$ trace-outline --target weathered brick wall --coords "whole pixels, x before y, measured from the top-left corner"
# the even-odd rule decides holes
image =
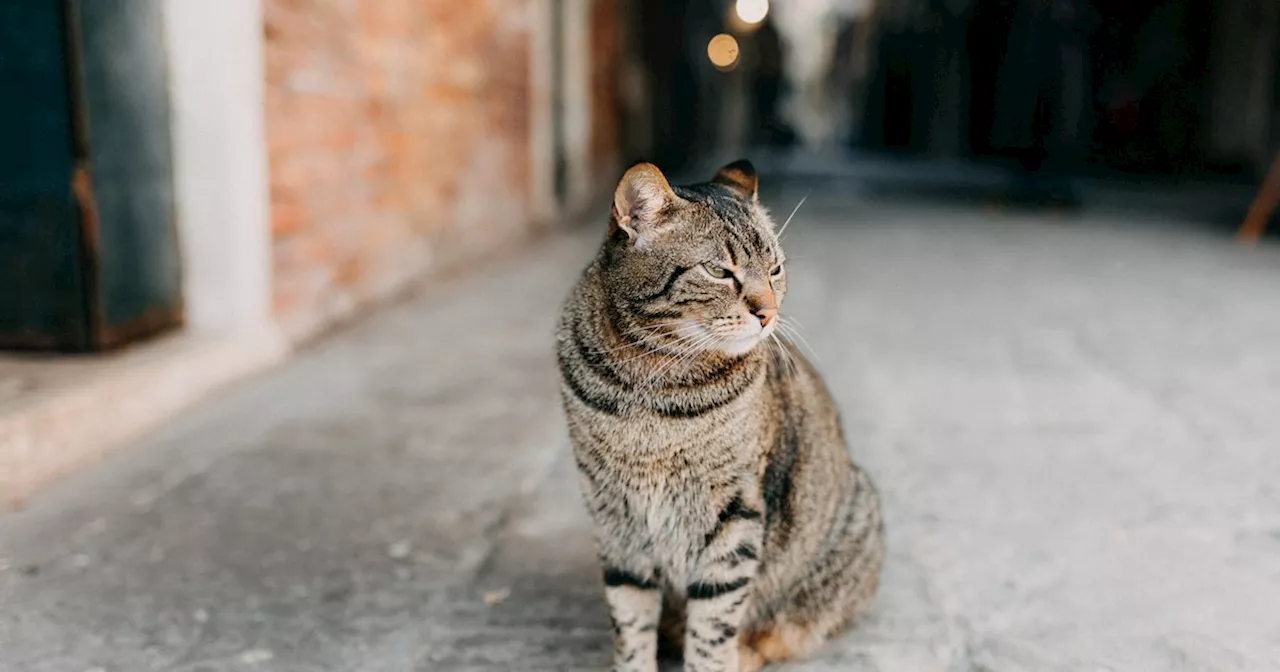
[[[382,298],[424,273],[510,242],[529,228],[529,58],[532,15],[522,0],[265,0],[266,97],[274,252],[274,311],[282,327],[295,338],[309,335],[367,303]]]

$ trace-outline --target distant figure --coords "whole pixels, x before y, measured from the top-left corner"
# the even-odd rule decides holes
[[[1088,36],[1100,19],[1087,0],[1023,0],[1014,13],[1004,58],[998,72],[995,113],[991,142],[992,148],[1017,157],[1021,170],[1014,199],[1039,203],[1078,204],[1078,196],[1068,181],[1052,178],[1056,166],[1079,157],[1081,130],[1092,107],[1088,77],[1089,69]]]
[[[848,131],[847,90],[832,90],[833,72],[842,75],[853,72],[847,68],[835,68],[842,28],[852,21],[862,19],[872,10],[870,0],[788,0],[771,3],[771,19],[787,47],[784,53],[783,69],[786,85],[786,94],[782,102],[782,113],[804,143],[810,147],[823,147],[844,139],[838,136]]]
[[[780,103],[784,85],[783,66],[784,52],[779,33],[771,20],[766,20],[752,37],[755,45],[755,69],[753,81],[754,142],[766,146],[788,146],[795,142],[795,134],[780,114]]]

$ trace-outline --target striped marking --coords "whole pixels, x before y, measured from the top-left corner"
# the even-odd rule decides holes
[[[770,453],[762,484],[762,488],[766,512],[766,535],[770,530],[777,529],[780,543],[785,544],[789,536],[791,517],[791,497],[795,469],[798,463],[799,444],[793,420],[785,420],[780,444]]]
[[[754,385],[763,374],[751,375],[734,386],[726,385],[723,381],[734,378],[745,368],[754,364],[754,359],[745,356],[733,359],[705,375],[696,382],[668,389],[673,394],[669,396],[655,398],[649,404],[650,409],[662,416],[675,419],[685,419],[700,416],[731,404]],[[712,398],[699,400],[698,394]]]
[[[643,590],[654,590],[659,587],[656,581],[625,570],[613,567],[606,567],[603,572],[604,583],[608,587],[613,587],[628,586]]]
[[[723,531],[728,524],[736,520],[756,520],[761,518],[761,513],[747,507],[739,495],[735,495],[718,515],[718,520],[714,529],[704,537],[704,547],[709,546]]]
[[[742,560],[756,560],[759,558],[757,549],[749,543],[742,543],[734,552],[735,557]]]
[[[616,401],[603,395],[597,394],[586,389],[574,373],[570,364],[562,355],[559,360],[562,377],[573,396],[591,409],[610,415],[618,415],[619,407]]]
[[[687,587],[688,598],[694,600],[710,600],[744,588],[750,581],[750,577],[742,577],[738,579],[723,583],[694,582]]]
[[[641,302],[651,302],[666,296],[672,289],[675,283],[687,272],[692,269],[689,267],[676,267],[672,272],[664,284],[661,290],[651,295],[642,298]]]

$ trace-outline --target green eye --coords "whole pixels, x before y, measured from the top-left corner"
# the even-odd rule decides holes
[[[730,270],[718,265],[710,263],[703,264],[704,270],[714,278],[721,279],[726,279],[732,276],[732,272]]]

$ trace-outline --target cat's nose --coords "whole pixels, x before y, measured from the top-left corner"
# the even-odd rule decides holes
[[[766,327],[775,320],[778,312],[777,307],[758,307],[752,312],[760,320],[762,327]]]

